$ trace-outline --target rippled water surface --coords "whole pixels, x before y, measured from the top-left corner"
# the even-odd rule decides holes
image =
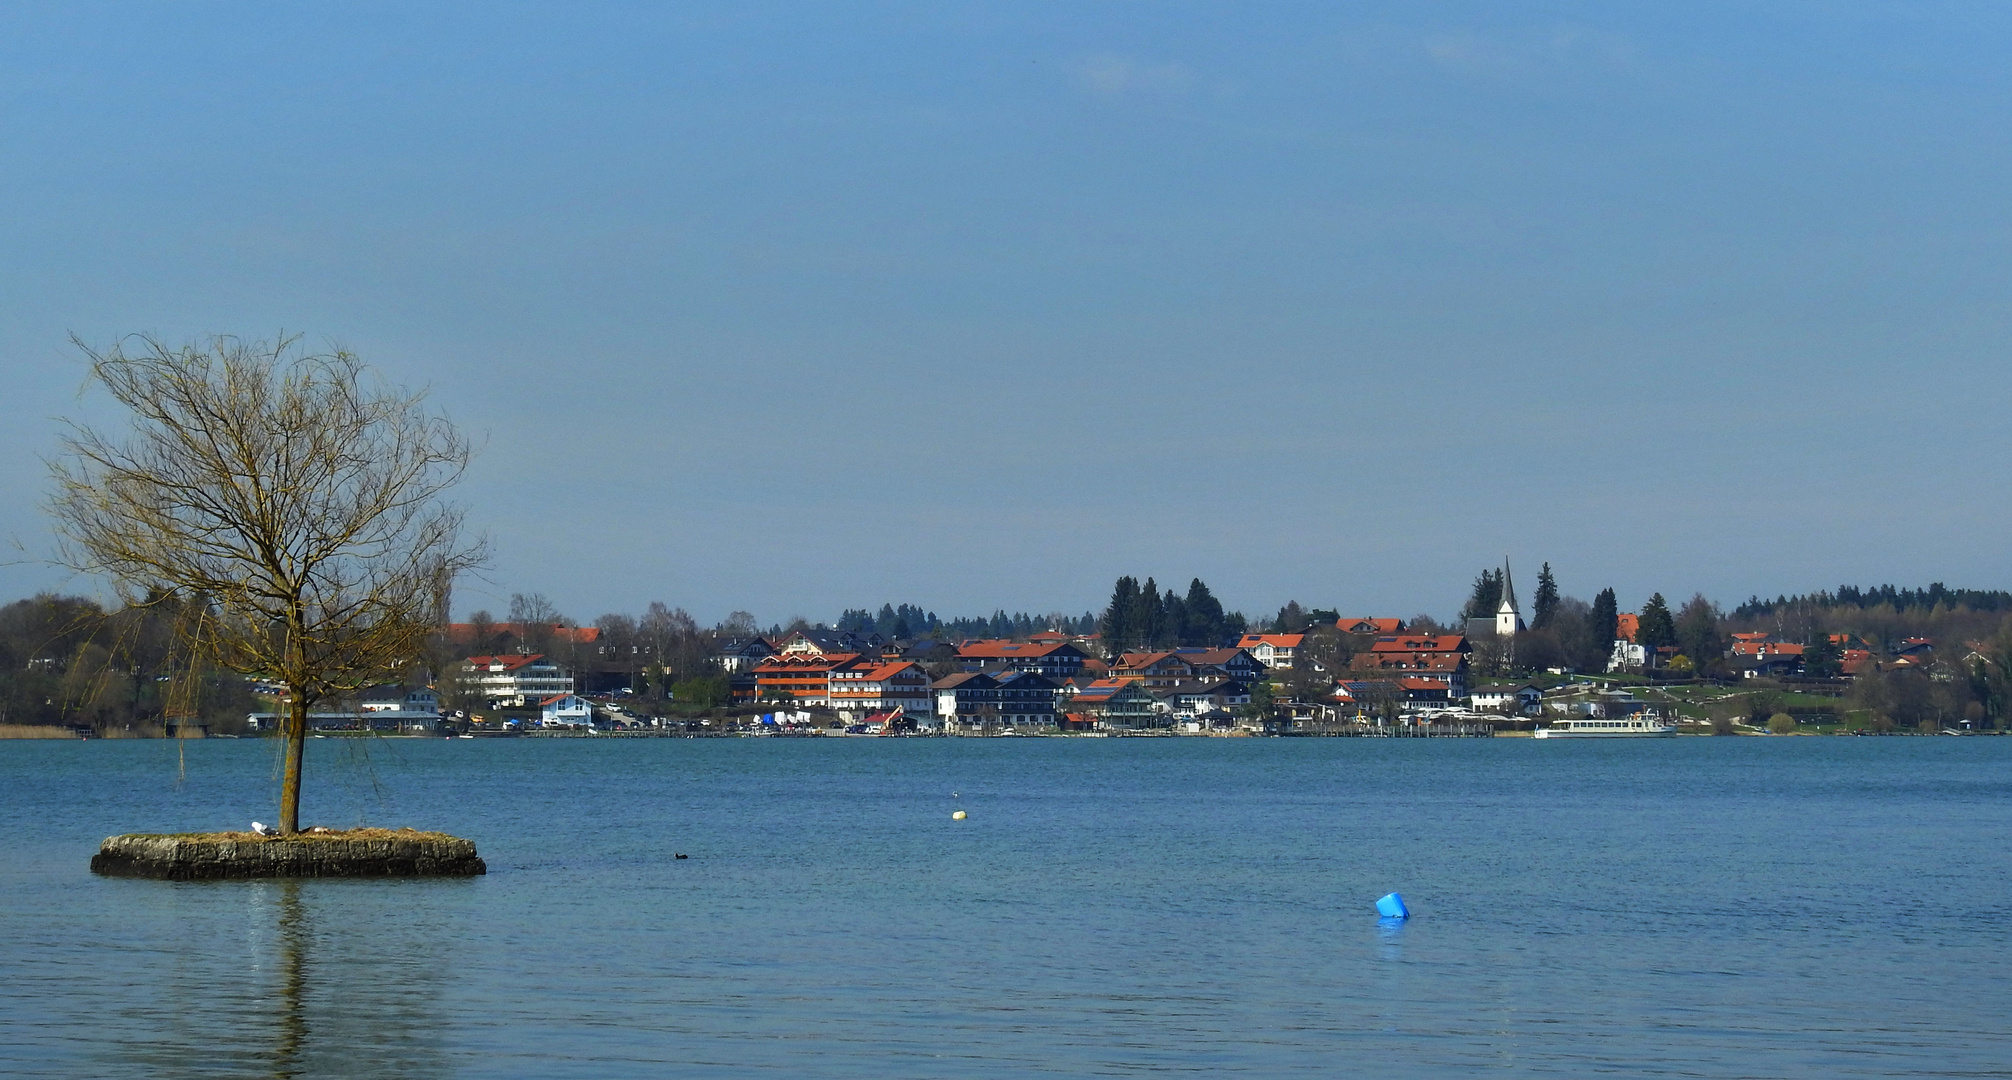
[[[314,740],[306,819],[444,828],[476,839],[492,872],[466,881],[178,883],[94,879],[85,868],[99,838],[114,832],[230,828],[273,815],[273,744],[249,741],[153,742],[0,743],[0,1075],[104,1077],[1080,1076],[1173,1073],[1435,1077],[1470,1073],[1713,1077],[2012,1076],[2012,739],[1742,738],[1605,743],[1516,740]],[[1401,889],[1417,917],[1397,927],[1378,923],[1370,902]]]

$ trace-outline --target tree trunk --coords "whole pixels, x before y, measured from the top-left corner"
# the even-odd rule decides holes
[[[279,828],[282,834],[293,834],[299,832],[299,805],[307,719],[307,700],[300,688],[290,688],[291,701],[283,735],[286,741],[285,760],[282,784]]]

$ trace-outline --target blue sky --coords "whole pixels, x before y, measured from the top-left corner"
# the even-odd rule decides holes
[[[94,587],[49,566],[39,503],[57,416],[98,416],[69,338],[295,331],[348,345],[401,383],[421,384],[486,446],[461,494],[497,552],[486,580],[463,583],[461,611],[539,590],[578,620],[662,599],[709,621],[744,607],[766,622],[897,600],[955,613],[1099,608],[1117,574],[1207,580],[1230,605],[1258,614],[1290,598],[1369,614],[1451,613],[1479,567],[1511,554],[1523,579],[1548,559],[1569,594],[1744,596],[1856,582],[2004,587],[2012,508],[1996,475],[2008,452],[2012,10],[1988,4],[1309,4],[1305,5],[486,5],[12,5],[0,14],[0,351],[10,402],[0,433],[0,534],[16,545],[0,594]]]

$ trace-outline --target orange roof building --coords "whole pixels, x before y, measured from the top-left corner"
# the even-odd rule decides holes
[[[933,716],[934,700],[929,676],[920,665],[909,660],[841,665],[830,670],[827,676],[827,696],[830,708],[860,715],[901,709],[906,717],[919,720]]]
[[[1237,643],[1237,647],[1246,651],[1255,659],[1269,668],[1291,667],[1298,651],[1304,641],[1305,634],[1253,634],[1245,634]]]
[[[1464,634],[1438,634],[1434,635],[1395,635],[1378,638],[1371,646],[1371,653],[1431,653],[1464,654],[1471,652],[1472,648]]]
[[[1016,642],[1008,640],[981,640],[963,643],[958,649],[957,658],[966,671],[1002,666],[1067,679],[1081,672],[1087,654],[1069,641]]]
[[[827,707],[830,701],[830,678],[832,671],[859,663],[860,655],[853,653],[816,654],[798,653],[770,658],[754,668],[756,698],[760,700],[792,700],[801,704],[817,707]]]

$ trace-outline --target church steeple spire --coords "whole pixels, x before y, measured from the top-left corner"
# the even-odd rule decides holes
[[[1502,597],[1495,616],[1496,631],[1499,636],[1509,637],[1524,630],[1525,628],[1515,596],[1508,557],[1505,558],[1502,574]]]

